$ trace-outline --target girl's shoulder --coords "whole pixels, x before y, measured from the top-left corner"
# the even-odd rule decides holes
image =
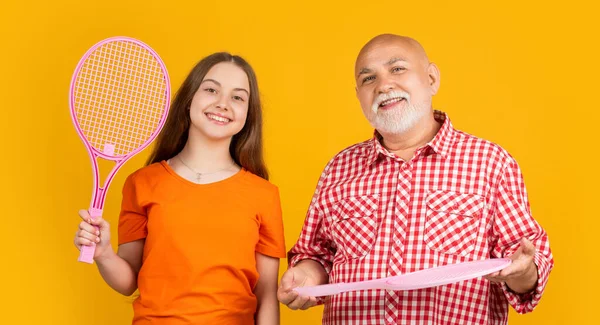
[[[243,188],[250,191],[255,196],[269,196],[269,197],[278,192],[278,187],[274,184],[267,180],[243,168],[243,177],[239,178]]]
[[[157,162],[140,168],[136,170],[127,177],[127,182],[139,184],[139,183],[146,184],[155,180],[161,175],[165,173],[165,167],[163,166],[163,162]]]
[[[257,187],[259,187],[267,189],[272,189],[276,188],[276,185],[275,185],[268,180],[265,179],[253,173],[248,170],[244,169],[244,170],[246,181],[256,186]]]

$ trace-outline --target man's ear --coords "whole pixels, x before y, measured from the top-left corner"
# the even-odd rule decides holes
[[[429,85],[433,96],[437,93],[440,86],[440,72],[436,64],[434,63],[430,63],[427,69]]]

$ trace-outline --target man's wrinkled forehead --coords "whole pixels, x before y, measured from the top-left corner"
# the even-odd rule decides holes
[[[357,75],[362,71],[370,69],[374,66],[390,64],[399,61],[404,61],[412,63],[427,63],[428,61],[425,52],[418,42],[412,39],[395,35],[389,36],[385,35],[374,38],[362,48],[357,58],[355,66],[355,75]]]
[[[370,60],[368,58],[362,61],[364,64],[357,64],[355,69],[356,77],[358,77],[365,74],[369,74],[374,72],[374,68],[381,65],[388,67],[395,65],[398,62],[409,62],[405,55],[398,54],[393,54],[390,56],[380,57],[376,57]]]

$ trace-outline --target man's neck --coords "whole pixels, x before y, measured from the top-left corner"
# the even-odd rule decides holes
[[[421,147],[432,140],[436,135],[442,125],[435,120],[433,112],[419,121],[415,126],[405,132],[398,134],[380,133],[383,139],[382,144],[387,150],[393,153],[405,161],[409,161],[413,158],[416,151]]]

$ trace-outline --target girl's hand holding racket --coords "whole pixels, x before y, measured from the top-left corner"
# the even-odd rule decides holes
[[[80,210],[78,215],[82,218],[74,240],[75,245],[80,251],[82,246],[95,246],[94,259],[100,258],[114,253],[110,240],[110,227],[108,222],[101,217],[94,219],[91,217],[87,210]]]

